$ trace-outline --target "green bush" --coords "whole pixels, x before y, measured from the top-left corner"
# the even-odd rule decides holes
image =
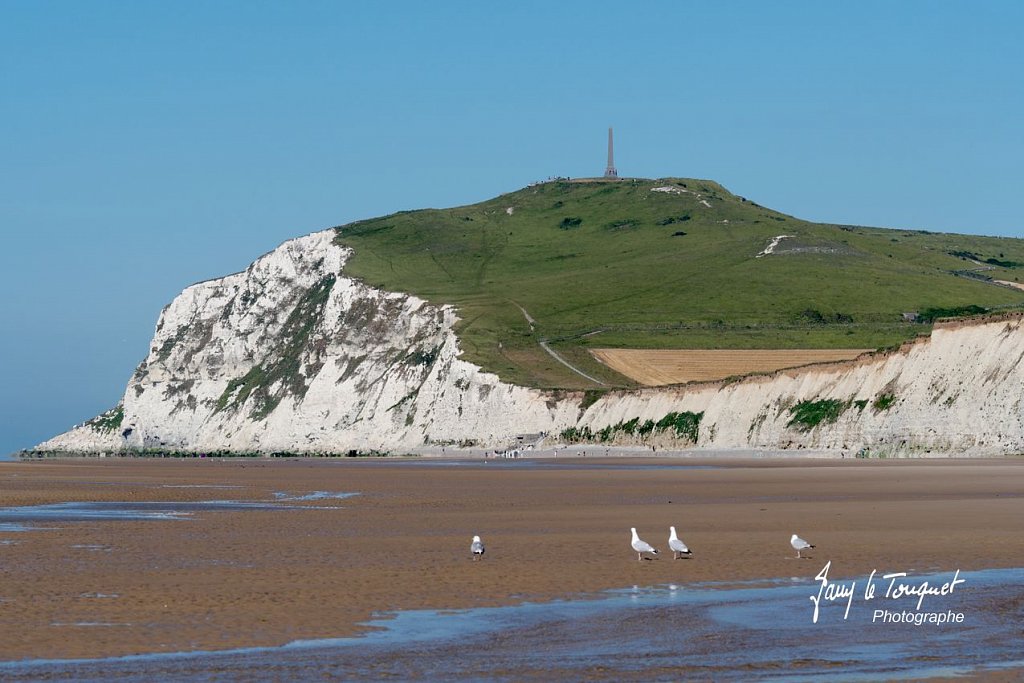
[[[1024,263],[1010,260],[1003,260],[1004,254],[999,252],[999,258],[992,257],[984,258],[973,252],[964,250],[952,250],[947,252],[952,256],[967,260],[985,263],[999,267],[1010,269],[1022,267]]]
[[[639,418],[633,418],[627,421],[604,427],[595,434],[588,426],[567,428],[560,433],[561,440],[568,443],[578,443],[591,441],[604,442],[613,441],[617,434],[634,435],[644,437],[656,431],[663,432],[672,429],[678,437],[683,437],[692,443],[696,443],[703,412],[696,413],[686,411],[669,413],[657,422],[650,420],[640,423]]]
[[[976,305],[967,305],[947,308],[937,307],[931,307],[921,310],[918,314],[918,320],[921,322],[931,323],[940,318],[953,318],[984,314],[989,309]]]
[[[695,413],[686,411],[684,412],[671,412],[665,416],[655,424],[655,428],[659,431],[664,431],[670,428],[674,429],[677,436],[684,436],[690,441],[696,443],[698,435],[699,427],[700,422],[703,416],[703,412]]]
[[[876,412],[880,412],[886,410],[893,405],[896,399],[895,395],[891,393],[885,393],[878,396],[872,404],[872,406]]]
[[[588,425],[581,428],[571,427],[564,430],[560,433],[561,440],[567,443],[576,443],[593,441],[593,435]]]
[[[124,416],[124,410],[123,405],[119,405],[114,408],[85,423],[95,431],[109,433],[120,428],[122,424]]]
[[[664,218],[657,221],[657,225],[661,226],[665,226],[680,222],[690,221],[691,217],[688,213],[677,217],[673,216]]]
[[[685,436],[691,443],[696,443],[697,441],[700,422],[703,416],[703,412],[698,413],[686,412],[682,412],[676,414],[672,424],[678,436]]]
[[[853,316],[839,312],[829,314],[825,314],[815,309],[808,308],[800,312],[796,316],[796,322],[799,324],[824,325],[831,324],[847,324],[853,322]]]
[[[639,221],[632,219],[620,219],[605,224],[604,229],[612,231],[627,230],[635,228],[639,226]]]
[[[417,350],[409,354],[406,358],[406,364],[420,366],[429,366],[433,364],[440,352],[440,347],[425,351],[423,350]]]
[[[809,431],[823,422],[828,423],[834,423],[845,410],[849,407],[850,403],[834,399],[824,399],[815,401],[801,401],[791,408],[789,412],[793,415],[792,419],[787,423],[787,427],[795,427],[804,432]]]
[[[590,390],[585,390],[583,398],[580,405],[580,410],[585,410],[591,406],[607,393],[607,390],[595,389]]]

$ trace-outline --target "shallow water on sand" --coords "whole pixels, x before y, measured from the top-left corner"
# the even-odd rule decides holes
[[[35,522],[55,523],[106,520],[134,521],[141,520],[179,520],[190,519],[195,512],[270,510],[292,510],[333,509],[318,506],[296,505],[291,503],[314,500],[341,499],[356,495],[355,493],[335,493],[319,491],[306,495],[275,494],[275,501],[153,501],[103,502],[67,502],[26,506],[0,507],[0,531],[25,531],[33,528],[30,523]]]
[[[1023,608],[1019,587],[1024,579],[1024,568],[960,573],[965,582],[955,594],[927,598],[923,611],[963,612],[964,623],[937,625],[871,623],[874,604],[856,599],[844,621],[845,600],[823,606],[817,623],[812,623],[810,596],[817,593],[818,584],[805,578],[742,583],[677,585],[621,590],[576,600],[454,611],[409,611],[385,616],[369,624],[377,629],[362,637],[295,642],[279,648],[249,648],[216,653],[164,653],[97,660],[0,662],[0,677],[6,680],[104,680],[116,677],[131,681],[170,679],[209,680],[275,680],[396,678],[403,680],[521,680],[530,678],[582,680],[677,680],[685,678],[724,680],[900,680],[922,676],[946,677],[1024,665],[1019,644]],[[903,600],[886,608],[913,611],[914,601]],[[932,577],[939,583],[951,580],[951,573]]]

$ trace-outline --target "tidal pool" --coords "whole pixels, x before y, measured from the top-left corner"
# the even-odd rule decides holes
[[[1019,641],[1024,608],[1020,591],[1024,569],[1000,569],[959,573],[964,583],[954,594],[929,597],[923,609],[964,613],[964,623],[916,626],[909,623],[876,623],[871,602],[854,601],[845,620],[846,602],[823,605],[817,623],[813,623],[811,598],[819,586],[806,578],[725,584],[674,585],[620,590],[582,599],[454,611],[409,611],[381,616],[368,624],[375,629],[361,637],[299,641],[275,648],[246,648],[220,652],[162,653],[92,660],[37,660],[0,663],[0,676],[5,680],[109,680],[147,681],[164,679],[269,681],[318,679],[481,680],[516,681],[531,678],[569,680],[676,680],[869,681],[932,677],[954,677],[1024,667]],[[946,573],[915,580],[949,581]]]
[[[275,494],[275,501],[233,501],[229,500],[168,502],[164,501],[102,502],[66,502],[49,504],[0,508],[0,531],[16,532],[34,529],[32,523],[56,523],[94,521],[183,520],[190,519],[194,513],[220,511],[337,509],[330,507],[291,504],[303,501],[346,498],[358,494],[352,493],[330,493],[320,491],[301,495]]]

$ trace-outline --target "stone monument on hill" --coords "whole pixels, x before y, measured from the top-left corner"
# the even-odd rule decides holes
[[[604,175],[605,178],[616,179],[618,176],[614,163],[613,146],[613,131],[611,127],[609,127],[608,134],[608,151],[607,166]]]

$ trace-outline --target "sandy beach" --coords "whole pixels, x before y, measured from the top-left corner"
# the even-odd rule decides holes
[[[353,497],[292,500],[289,505],[311,509],[198,511],[180,520],[33,522],[27,530],[0,530],[0,646],[3,659],[88,657],[261,645],[355,634],[375,612],[419,608],[461,608],[557,598],[637,585],[805,576],[807,584],[829,559],[836,577],[891,571],[950,571],[1024,566],[1018,523],[1024,514],[1024,459],[907,461],[631,459],[590,457],[539,461],[451,463],[433,459],[63,460],[0,463],[0,502],[4,508],[75,501],[268,501],[318,492],[359,494]],[[657,560],[639,562],[629,547],[630,527],[663,552]],[[694,552],[692,559],[673,561],[665,540],[672,524]],[[788,539],[793,532],[817,545],[809,560],[796,560]],[[474,534],[482,536],[488,550],[482,562],[472,562],[468,547]]]

